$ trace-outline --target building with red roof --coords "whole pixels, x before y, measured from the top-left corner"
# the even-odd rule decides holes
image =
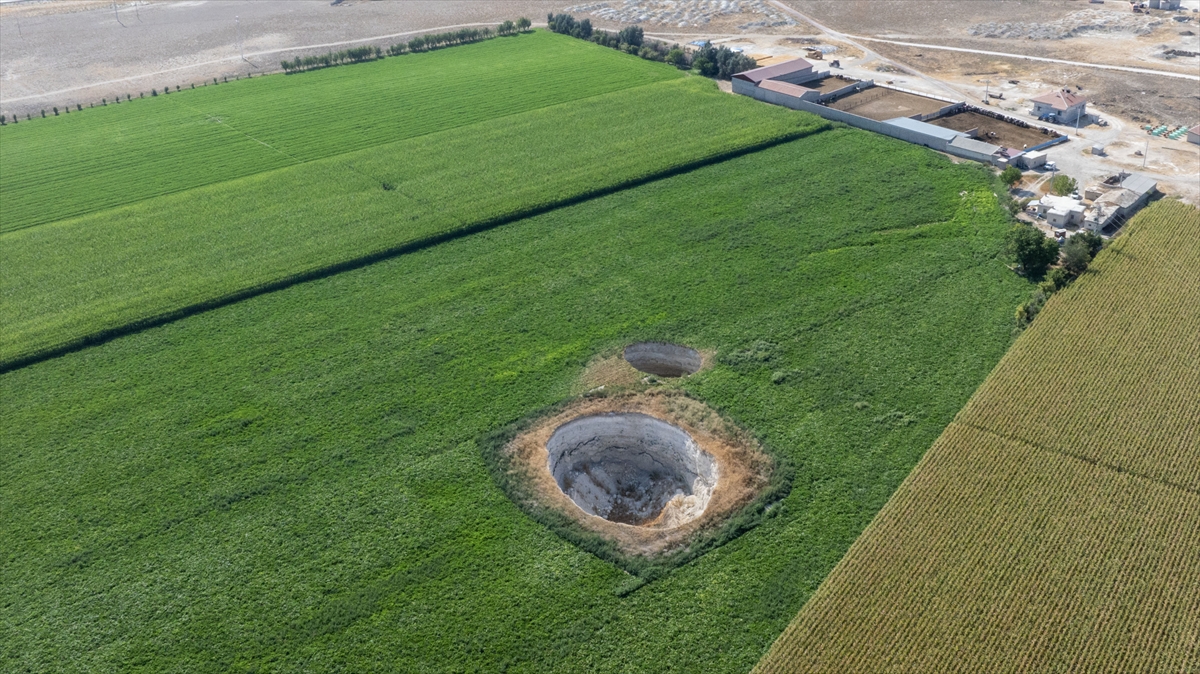
[[[1060,123],[1073,123],[1078,119],[1086,115],[1086,98],[1066,89],[1059,89],[1031,99],[1033,106],[1033,115],[1040,119],[1053,115],[1055,120]]]

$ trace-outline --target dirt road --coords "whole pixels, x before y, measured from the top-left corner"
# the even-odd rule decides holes
[[[1200,76],[1163,70],[1109,65],[1065,60],[975,49],[960,48],[936,45],[906,42],[869,37],[840,34],[840,38],[848,42],[852,40],[860,40],[927,49],[941,50],[1028,60],[1084,67],[1162,76],[1200,81]]]

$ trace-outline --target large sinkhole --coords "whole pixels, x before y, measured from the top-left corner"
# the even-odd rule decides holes
[[[681,377],[697,372],[702,366],[702,355],[695,349],[681,345],[663,342],[640,342],[628,346],[624,349],[623,357],[631,366],[640,371],[664,377]]]
[[[547,441],[549,468],[560,489],[584,511],[614,522],[638,526],[673,527],[694,519],[704,512],[718,479],[718,468],[713,456],[701,449],[689,434],[678,427],[645,414],[635,413],[614,413],[579,417],[559,426]]]

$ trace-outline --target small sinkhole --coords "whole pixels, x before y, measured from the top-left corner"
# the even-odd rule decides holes
[[[675,527],[703,514],[718,480],[718,468],[713,456],[701,449],[688,433],[673,425],[645,414],[635,413],[613,413],[579,417],[559,426],[547,441],[549,468],[560,489],[585,512],[617,523],[653,527]]]
[[[641,342],[626,346],[623,355],[625,360],[637,370],[658,376],[669,377],[681,377],[697,372],[702,366],[701,354],[695,349],[681,345],[663,342]]]

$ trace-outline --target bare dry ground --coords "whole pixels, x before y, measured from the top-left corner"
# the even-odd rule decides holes
[[[487,24],[523,16],[543,23],[547,12],[560,10],[562,3],[524,0],[475,2],[465,0],[382,2],[347,0],[333,6],[329,0],[208,0],[120,2],[107,2],[58,0],[7,5],[0,9],[0,105],[6,113],[24,113],[53,105],[84,104],[165,85],[186,85],[219,77],[278,70],[281,59],[362,44],[390,45],[407,37],[371,38],[466,24]]]
[[[1025,128],[971,111],[965,111],[936,119],[928,122],[937,126],[964,132],[978,128],[978,138],[993,144],[1011,148],[1018,148],[1037,145],[1045,142],[1051,138],[1037,127]]]
[[[1192,19],[1182,23],[1173,20],[1174,12],[1153,12],[1149,15],[1133,15],[1125,1],[1095,5],[1078,0],[977,0],[967,4],[950,0],[894,0],[886,3],[867,0],[784,0],[786,4],[837,31],[853,35],[1118,66],[1140,67],[1194,74],[1200,69],[1200,57],[1164,58],[1167,47],[1200,52],[1200,14],[1184,13]],[[982,78],[1040,80],[1047,88],[1081,84],[1087,97],[1110,112],[1137,122],[1188,125],[1200,122],[1200,91],[1194,81],[992,56],[941,51],[869,41],[868,46],[880,54],[949,81],[970,81],[982,88]],[[1200,4],[1193,0],[1185,4],[1190,7]]]
[[[1067,85],[1081,88],[1089,103],[1134,122],[1143,123],[1190,125],[1200,122],[1200,90],[1194,81],[1052,63],[1034,62],[995,56],[939,51],[882,43],[871,43],[871,47],[882,54],[954,83],[963,83],[978,89],[987,79],[994,85],[1013,80],[1020,81],[1028,94]],[[1023,97],[996,103],[1003,108],[1023,104]]]
[[[881,87],[874,87],[838,99],[826,105],[832,108],[848,112],[879,121],[884,121],[898,117],[910,117],[917,114],[926,114],[934,112],[944,107],[947,103],[933,99]]]

